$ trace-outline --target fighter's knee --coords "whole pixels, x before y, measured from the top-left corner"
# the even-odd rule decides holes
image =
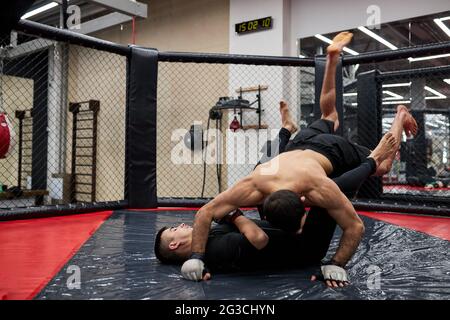
[[[334,131],[336,131],[338,129],[339,125],[339,116],[337,112],[335,111],[332,112],[328,114],[323,114],[321,118],[321,119],[329,121],[334,123]]]
[[[386,174],[390,172],[391,170],[392,164],[386,164],[382,163],[377,169],[376,174],[377,176],[381,176]]]
[[[334,131],[335,133],[338,129],[340,124],[338,119],[337,118],[334,122]]]
[[[334,129],[335,133],[339,127],[340,123],[339,122],[339,116],[337,112],[335,111],[334,111],[325,118],[334,123]]]

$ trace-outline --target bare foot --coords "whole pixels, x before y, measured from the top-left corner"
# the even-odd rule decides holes
[[[289,110],[289,106],[287,104],[283,99],[281,102],[280,100],[280,111],[282,123],[282,127],[285,128],[291,132],[292,135],[294,133],[299,129],[293,120]]]
[[[397,151],[396,146],[396,139],[392,133],[388,131],[382,138],[377,146],[371,153],[369,157],[373,158],[377,164],[377,167],[385,160],[389,158],[391,156]]]
[[[407,107],[403,105],[399,105],[398,107],[397,105],[397,113],[404,112],[405,114],[405,121],[403,127],[407,137],[416,136],[418,130],[418,126],[416,121],[412,115],[410,113]]]
[[[353,36],[354,35],[350,32],[341,32],[333,38],[333,42],[327,48],[327,53],[330,55],[340,54],[345,46],[349,44]]]

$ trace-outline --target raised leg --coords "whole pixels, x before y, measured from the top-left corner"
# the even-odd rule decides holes
[[[345,46],[351,41],[353,34],[349,32],[341,32],[333,39],[333,43],[328,46],[327,51],[327,58],[321,94],[320,101],[320,105],[322,116],[322,118],[335,122],[334,131],[339,127],[338,116],[336,109],[336,90],[335,86],[336,70],[340,54]]]
[[[417,134],[418,127],[416,122],[412,115],[409,112],[406,106],[400,104],[397,108],[397,113],[395,117],[391,127],[389,131],[386,135],[392,135],[395,139],[395,145],[393,151],[388,153],[378,166],[377,173],[374,175],[381,176],[387,173],[391,170],[392,164],[396,154],[398,152],[402,138],[402,133],[404,130],[408,137],[409,136]]]
[[[292,134],[293,134],[299,129],[293,120],[288,105],[284,100],[280,101],[279,109],[282,123],[282,127],[274,141],[271,142],[271,154],[268,154],[267,149],[256,166],[262,163],[264,163],[270,160],[274,157],[284,152],[287,145]],[[257,208],[260,215],[260,219],[264,221],[263,206],[259,205]],[[272,148],[279,150],[277,154],[272,151]]]
[[[296,125],[294,120],[293,122],[292,116],[290,112],[289,107],[286,101],[282,100],[279,107],[281,118],[282,123],[282,127],[288,130],[291,134],[295,133],[298,129],[297,125]]]
[[[392,132],[387,132],[380,141],[376,148],[373,150],[369,156],[374,159],[377,165],[377,169],[375,175],[384,175],[386,170],[390,171],[390,167],[395,156],[395,155],[399,148],[399,144],[397,141],[397,139]]]
[[[293,134],[299,129],[293,120],[288,105],[284,100],[280,101],[279,109],[281,117],[282,127],[279,132],[277,136],[274,140],[270,142],[270,152],[266,151],[256,166],[262,163],[268,162],[279,154],[284,152],[287,145],[292,134]]]

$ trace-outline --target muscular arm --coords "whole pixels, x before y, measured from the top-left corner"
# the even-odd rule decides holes
[[[231,188],[223,192],[199,210],[196,215],[194,220],[192,240],[191,248],[193,253],[204,253],[211,222],[213,218],[220,219],[230,212],[240,207],[247,206],[253,206],[259,204],[263,199],[262,193],[257,190],[252,180],[251,176],[250,176],[243,179]]]
[[[346,265],[356,251],[363,235],[364,231],[364,227],[363,223],[357,214],[351,203],[331,179],[324,177],[315,179],[315,187],[305,195],[308,200],[315,205],[326,209],[330,215],[336,222],[340,226],[343,231],[339,246],[333,258],[336,263],[342,266]]]
[[[244,235],[255,248],[259,250],[263,249],[268,243],[269,239],[266,233],[258,226],[251,220],[242,215],[234,219],[234,225],[239,229],[240,233]]]

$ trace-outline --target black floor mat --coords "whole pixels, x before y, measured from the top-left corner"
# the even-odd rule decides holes
[[[366,232],[358,251],[349,264],[349,276],[352,283],[348,288],[328,289],[323,283],[310,281],[310,276],[317,270],[313,268],[298,270],[274,270],[269,272],[222,274],[214,274],[211,281],[197,283],[182,279],[179,266],[160,265],[153,252],[154,236],[161,226],[183,223],[192,223],[194,212],[187,211],[132,212],[124,211],[116,211],[35,298],[40,299],[174,299],[178,300],[215,299],[450,299],[450,275],[449,242],[429,235],[368,218],[362,217],[366,227]],[[70,265],[77,265],[81,271],[81,289],[69,289],[67,283],[72,273],[67,272]],[[336,251],[341,231],[337,230],[328,253],[329,258]],[[249,212],[247,216],[256,218],[256,212]]]

